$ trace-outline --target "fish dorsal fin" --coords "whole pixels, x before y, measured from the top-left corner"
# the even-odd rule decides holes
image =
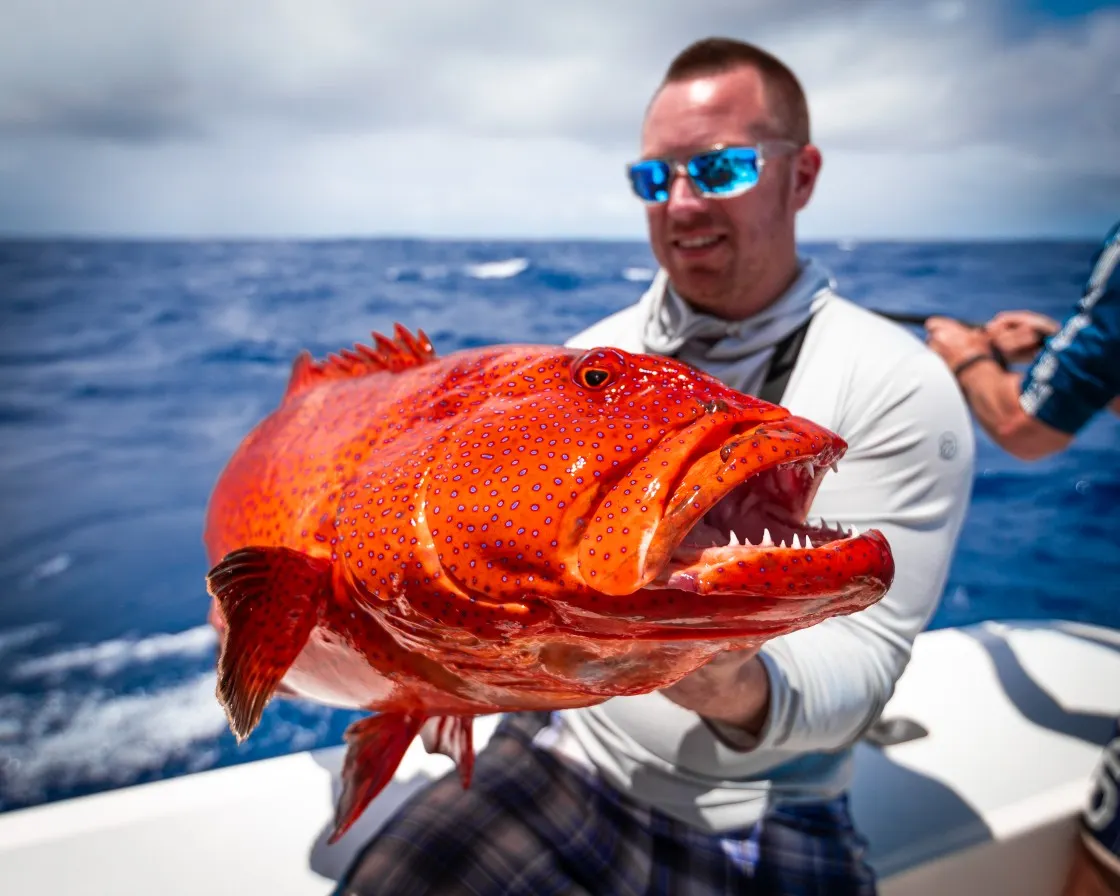
[[[396,372],[424,365],[437,357],[432,344],[422,329],[414,334],[398,323],[394,325],[394,338],[390,339],[377,332],[372,333],[374,347],[356,343],[353,349],[344,348],[340,352],[331,354],[321,361],[314,360],[308,351],[301,352],[294,362],[285,397],[289,397],[324,381],[359,377],[376,372]]]

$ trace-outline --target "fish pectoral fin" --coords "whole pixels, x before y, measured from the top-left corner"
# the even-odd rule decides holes
[[[225,622],[226,633],[218,661],[217,697],[227,715],[231,729],[239,741],[244,740],[258,724],[264,709],[282,679],[308,641],[317,618],[319,607],[331,589],[331,561],[283,547],[249,547],[230,552],[207,574],[207,586]]]
[[[425,748],[430,753],[441,753],[448,756],[455,761],[464,790],[469,787],[472,774],[475,755],[473,747],[473,728],[474,716],[440,716],[428,720],[421,734]]]
[[[342,772],[342,789],[336,808],[334,828],[327,841],[332,844],[338,841],[360,816],[369,804],[392,778],[404,754],[427,718],[423,713],[398,713],[388,712],[357,721],[347,728],[344,737],[349,746],[344,760]]]

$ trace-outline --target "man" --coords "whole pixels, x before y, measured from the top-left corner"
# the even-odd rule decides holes
[[[934,317],[927,321],[928,343],[954,372],[976,418],[991,438],[1005,450],[1023,460],[1034,460],[1065,450],[1088,421],[1106,406],[1120,415],[1120,221],[1106,237],[1075,313],[1061,325],[1046,316],[1027,311],[1002,312],[981,329],[973,329],[950,319]],[[1010,362],[1035,360],[1025,376],[1003,369],[993,348]],[[1040,340],[1052,336],[1040,353]]]
[[[1047,317],[1027,311],[1003,312],[978,331],[946,318],[932,318],[927,322],[928,342],[953,371],[978,421],[997,444],[1020,459],[1033,460],[1064,451],[1084,426],[1105,407],[1120,415],[1120,225],[1117,221],[1103,243],[1075,312],[1061,325]],[[1111,742],[1106,745],[1081,822],[1081,834],[1063,896],[1100,896],[1120,894],[1120,718]],[[1004,369],[997,361],[997,351],[1010,362],[1033,361],[1025,376]],[[1048,337],[1040,352],[1040,340]]]
[[[796,252],[795,217],[810,199],[821,166],[800,84],[781,61],[748,44],[714,38],[690,46],[675,59],[647,109],[642,135],[642,160],[629,169],[633,189],[646,201],[650,242],[662,269],[642,300],[569,340],[574,347],[611,346],[673,355],[715,374],[737,389],[769,397],[837,432],[849,442],[849,452],[815,497],[812,515],[885,532],[896,557],[897,579],[885,599],[864,611],[772,640],[760,649],[727,653],[665,691],[571,712],[509,715],[480,757],[468,792],[450,775],[409,802],[359,859],[337,893],[608,894],[691,893],[870,894],[876,882],[847,809],[850,747],[878,717],[939,599],[969,498],[973,471],[972,429],[960,394],[938,358],[905,331],[835,295],[828,272]]]

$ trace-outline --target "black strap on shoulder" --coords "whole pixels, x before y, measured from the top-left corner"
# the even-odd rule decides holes
[[[791,376],[813,317],[811,315],[804,323],[775,346],[766,377],[757,397],[773,404],[781,404],[786,387]]]

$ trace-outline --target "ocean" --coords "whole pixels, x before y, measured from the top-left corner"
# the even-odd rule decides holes
[[[339,742],[346,724],[361,715],[278,699],[247,743],[237,746],[213,695],[215,640],[207,625],[201,528],[205,504],[218,472],[246,432],[279,402],[295,354],[304,347],[321,356],[400,323],[425,330],[441,352],[496,342],[558,341],[637,298],[654,272],[645,243],[359,240],[326,242],[0,242],[0,609],[0,811]],[[934,628],[997,618],[1066,618],[1120,627],[1120,472],[1120,419],[1103,414],[1059,457],[1029,465],[1007,457],[980,433],[974,497]],[[873,309],[985,319],[1002,308],[1031,308],[1064,318],[1078,297],[1096,246],[1090,243],[841,243],[804,246],[832,269],[844,294]]]

